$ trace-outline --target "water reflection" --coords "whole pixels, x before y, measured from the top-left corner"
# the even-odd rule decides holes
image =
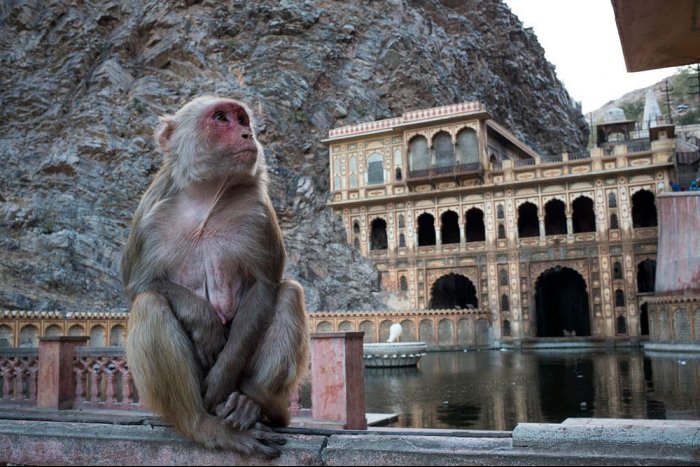
[[[402,413],[395,426],[412,427],[512,430],[519,422],[560,422],[569,417],[644,418],[700,419],[700,355],[646,355],[639,351],[595,352],[574,352],[558,350],[541,352],[501,352],[497,351],[430,353],[421,360],[419,368],[393,369],[364,369],[367,412]]]

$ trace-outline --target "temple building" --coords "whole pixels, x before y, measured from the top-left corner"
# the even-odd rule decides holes
[[[580,336],[634,340],[650,332],[646,304],[654,291],[657,247],[657,194],[668,190],[674,175],[674,126],[658,125],[641,133],[621,112],[613,113],[596,130],[596,147],[588,152],[544,156],[538,153],[493,119],[482,104],[473,102],[408,112],[399,117],[332,129],[328,137],[331,193],[328,204],[343,219],[347,232],[347,241],[375,263],[381,275],[381,286],[394,310],[473,310],[488,319],[495,344],[532,338]]]

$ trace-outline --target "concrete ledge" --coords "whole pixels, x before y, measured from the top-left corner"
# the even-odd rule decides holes
[[[288,440],[279,458],[271,460],[254,457],[244,457],[232,452],[205,450],[179,436],[168,427],[153,425],[121,425],[107,419],[100,423],[0,419],[0,464],[49,465],[485,465],[697,465],[700,461],[700,421],[679,421],[570,419],[561,424],[522,424],[517,427],[511,439],[506,432],[495,432],[493,437],[487,432],[432,430],[392,431],[386,428],[379,432],[353,432],[334,430],[308,430],[296,428],[280,430]]]
[[[609,419],[567,419],[561,424],[548,424],[520,423],[513,432],[513,446],[551,450],[586,450],[593,454],[615,453],[619,455],[632,455],[663,456],[669,458],[684,458],[700,460],[700,421]]]
[[[644,344],[644,351],[666,352],[696,352],[700,353],[700,344],[684,344],[680,343],[676,344],[672,343],[648,343]]]

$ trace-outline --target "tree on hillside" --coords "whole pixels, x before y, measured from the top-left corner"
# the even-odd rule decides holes
[[[632,120],[639,120],[643,117],[644,105],[644,100],[641,98],[635,101],[626,102],[620,105],[620,107],[624,112],[627,119]]]

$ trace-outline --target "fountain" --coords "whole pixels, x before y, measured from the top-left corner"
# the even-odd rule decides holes
[[[365,367],[404,367],[417,366],[419,360],[425,353],[427,346],[424,342],[397,342],[402,333],[402,326],[398,323],[394,323],[390,328],[390,336],[386,343],[365,343],[363,346],[363,357]]]

